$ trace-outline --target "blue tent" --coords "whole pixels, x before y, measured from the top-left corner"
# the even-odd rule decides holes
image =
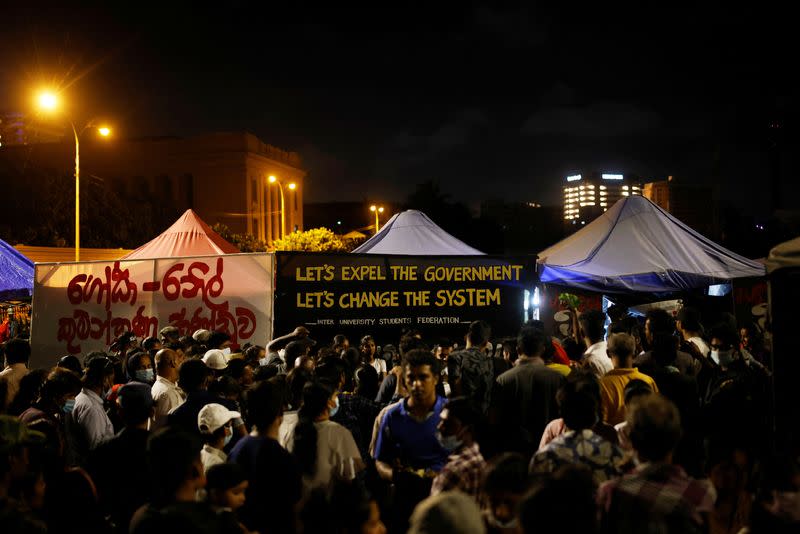
[[[415,210],[408,210],[394,215],[380,230],[377,234],[352,251],[356,253],[420,255],[440,256],[445,255],[483,255],[483,252],[473,248],[444,231],[422,212]]]
[[[665,293],[689,290],[728,282],[735,278],[764,276],[765,270],[763,265],[733,253],[699,234],[644,197],[630,196],[619,201],[600,217],[564,240],[539,253],[539,275],[542,282],[607,293],[625,293],[640,292]]]
[[[14,299],[30,297],[33,291],[34,269],[34,263],[14,248],[4,241],[0,239],[0,299]]]

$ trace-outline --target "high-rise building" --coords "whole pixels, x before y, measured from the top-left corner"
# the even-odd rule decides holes
[[[642,187],[638,176],[630,175],[614,172],[604,172],[593,171],[571,174],[565,178],[564,193],[564,205],[563,218],[566,225],[571,226],[581,226],[587,224],[606,211],[615,203],[626,196],[642,194]]]

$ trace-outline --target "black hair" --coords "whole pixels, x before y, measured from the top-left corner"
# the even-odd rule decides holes
[[[429,365],[434,376],[438,376],[440,372],[440,362],[429,350],[423,349],[415,349],[404,354],[403,359],[403,366],[409,368]]]
[[[718,339],[727,345],[729,345],[734,348],[737,348],[740,339],[735,329],[731,327],[729,323],[725,322],[720,322],[713,326],[710,332],[709,339]]]
[[[512,338],[507,338],[502,341],[502,348],[504,352],[507,351],[509,352],[509,361],[513,363],[517,360],[518,356],[516,339]]]
[[[659,333],[671,335],[675,333],[675,322],[671,315],[666,311],[662,309],[652,309],[646,313],[646,320],[649,321],[649,329],[652,335]]]
[[[593,343],[601,341],[603,339],[604,335],[605,314],[599,310],[587,310],[580,315],[579,319],[579,323],[586,337]]]
[[[580,361],[583,357],[585,351],[585,347],[578,343],[576,339],[572,337],[566,337],[562,342],[562,346],[567,354],[568,358],[572,361]]]
[[[187,393],[199,391],[205,383],[211,371],[202,360],[188,360],[183,363],[179,369],[178,385]]]
[[[517,352],[521,355],[533,357],[542,355],[549,341],[548,337],[543,330],[533,327],[523,327],[520,331],[517,337]]]
[[[287,363],[287,367],[289,366],[291,361],[291,366],[294,366],[294,363],[297,358],[306,355],[308,351],[307,349],[308,345],[305,343],[297,341],[292,341],[286,345],[284,355],[285,360]]]
[[[4,347],[6,360],[9,365],[21,363],[27,364],[31,354],[31,346],[25,339],[15,338],[7,342]]]
[[[653,389],[644,381],[640,379],[633,379],[627,383],[624,389],[624,403],[627,407],[632,402],[643,396],[645,396],[653,393]]]
[[[80,361],[76,356],[72,355],[65,355],[58,361],[57,367],[67,369],[79,375],[83,374],[83,369],[81,365]]]
[[[528,461],[522,454],[506,452],[499,455],[492,459],[486,466],[482,483],[482,492],[486,495],[503,492],[510,492],[516,494],[521,494],[525,492],[529,484],[529,474]]]
[[[298,415],[298,420],[294,432],[293,453],[302,469],[303,473],[312,477],[316,474],[317,467],[317,431],[314,425],[314,420],[328,409],[328,402],[333,394],[333,389],[325,383],[317,381],[312,381],[305,384],[303,391],[303,400]]]
[[[87,387],[92,388],[103,385],[105,378],[110,375],[113,376],[115,372],[114,364],[112,360],[104,356],[102,357],[96,357],[88,362],[84,370],[83,384]]]
[[[578,431],[592,427],[597,421],[601,397],[599,383],[596,377],[589,373],[572,372],[568,376],[557,394],[557,399],[565,425],[571,430]]]
[[[130,427],[138,425],[146,421],[152,414],[152,403],[146,406],[140,403],[132,405],[122,402],[123,396],[123,391],[127,388],[142,388],[142,395],[148,395],[144,398],[150,398],[150,385],[134,382],[123,385],[118,396],[118,401],[120,404],[122,420],[126,426]]]
[[[224,375],[217,378],[209,384],[208,391],[212,394],[223,398],[234,397],[238,398],[242,392],[241,386],[237,380],[230,376]]]
[[[346,362],[350,369],[354,370],[360,367],[362,363],[362,356],[359,350],[353,347],[348,347],[341,356],[342,360]]]
[[[248,424],[255,427],[260,431],[265,431],[283,412],[283,403],[285,392],[285,388],[279,387],[277,383],[272,380],[267,380],[256,384],[245,393],[244,400],[245,414]]]
[[[174,500],[176,492],[186,480],[201,475],[196,470],[195,462],[199,459],[202,442],[196,434],[172,427],[168,427],[157,430],[148,440],[148,457],[150,476],[150,480],[153,484],[152,503],[158,506],[162,506],[170,503]]]
[[[226,491],[235,487],[248,480],[247,474],[242,466],[237,463],[228,462],[213,465],[206,471],[206,489],[209,491]]]
[[[480,416],[473,406],[473,403],[467,398],[462,396],[450,398],[444,407],[448,410],[448,416],[458,420],[464,427],[470,427],[473,437],[480,422]]]
[[[491,327],[487,322],[480,320],[478,321],[473,321],[469,326],[467,334],[467,338],[473,346],[480,346],[488,342],[491,336]]]
[[[35,369],[30,371],[20,379],[18,391],[6,411],[11,415],[17,416],[29,408],[38,398],[43,385],[47,377],[48,370],[44,369]]]
[[[82,385],[79,376],[66,368],[56,367],[50,372],[45,381],[40,392],[40,396],[43,400],[53,402],[65,396],[76,395],[80,392]]]
[[[208,339],[207,344],[208,349],[219,349],[222,344],[231,340],[230,335],[224,332],[220,331],[212,331]]]
[[[236,358],[228,361],[227,366],[223,372],[223,374],[232,378],[237,381],[241,380],[244,375],[246,366],[250,365],[248,361],[240,358]]]
[[[681,323],[682,328],[690,332],[702,332],[703,328],[701,322],[701,315],[699,311],[690,307],[683,307],[678,314],[678,319]]]
[[[343,483],[334,484],[331,498],[330,509],[334,517],[337,528],[336,532],[344,534],[362,534],[364,526],[371,517],[371,503],[374,499],[362,485]]]
[[[263,366],[258,366],[254,373],[254,382],[258,382],[268,380],[279,375],[279,368],[275,365],[265,365]]]
[[[294,368],[287,375],[287,389],[288,404],[293,409],[297,410],[302,402],[303,390],[306,384],[311,378],[310,372],[302,368]]]
[[[413,350],[418,350],[427,349],[426,344],[419,338],[415,336],[409,335],[405,335],[401,337],[398,345],[398,349],[401,356]]]
[[[375,399],[378,393],[379,387],[379,379],[378,372],[370,365],[366,365],[358,368],[355,374],[356,383],[357,385],[355,391],[358,395],[371,399]]]
[[[315,379],[323,381],[338,387],[342,379],[343,374],[346,383],[349,375],[353,374],[349,372],[349,366],[342,360],[335,356],[327,356],[318,363],[314,370],[314,375]]]
[[[244,350],[244,358],[246,361],[255,363],[260,359],[260,355],[262,351],[267,351],[264,347],[257,345],[253,345]]]
[[[162,349],[166,348],[175,351],[175,352],[180,351],[184,351],[184,353],[186,349],[186,345],[182,342],[177,340],[176,341],[172,341],[162,344]]]
[[[154,349],[157,344],[161,344],[161,341],[156,337],[151,336],[143,340],[141,345],[145,352],[149,352]]]
[[[333,337],[333,338],[332,348],[341,347],[344,343],[349,341],[347,337],[342,334],[338,334]]]

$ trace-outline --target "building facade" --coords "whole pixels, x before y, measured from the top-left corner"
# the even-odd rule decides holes
[[[584,226],[606,211],[619,200],[630,195],[642,195],[642,186],[638,176],[623,174],[619,173],[591,171],[592,172],[577,172],[566,177],[563,188],[564,196],[563,220],[566,226]]]
[[[184,138],[152,138],[136,140],[110,139],[106,141],[87,137],[81,140],[81,186],[97,183],[113,190],[122,198],[131,203],[148,199],[176,215],[191,207],[207,224],[223,223],[234,233],[248,234],[269,244],[280,237],[283,225],[287,233],[303,229],[303,201],[305,172],[298,154],[266,144],[249,132],[210,134]],[[51,173],[74,174],[74,144],[66,141],[0,148],[0,158],[9,161],[19,160],[19,168],[37,168],[44,174]]]
[[[716,197],[714,187],[700,185],[681,183],[674,180],[670,175],[667,180],[645,183],[642,192],[644,196],[679,220],[705,236],[716,239],[719,229]]]

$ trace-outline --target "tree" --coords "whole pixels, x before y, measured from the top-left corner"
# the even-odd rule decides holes
[[[218,233],[224,239],[238,248],[240,252],[264,252],[268,250],[268,246],[265,242],[260,240],[249,234],[234,234],[225,224],[217,223],[212,226],[212,230]]]
[[[330,230],[326,228],[316,228],[301,232],[294,232],[287,235],[284,238],[273,241],[273,246],[276,251],[303,251],[326,252],[346,252],[347,248],[346,244]]]

